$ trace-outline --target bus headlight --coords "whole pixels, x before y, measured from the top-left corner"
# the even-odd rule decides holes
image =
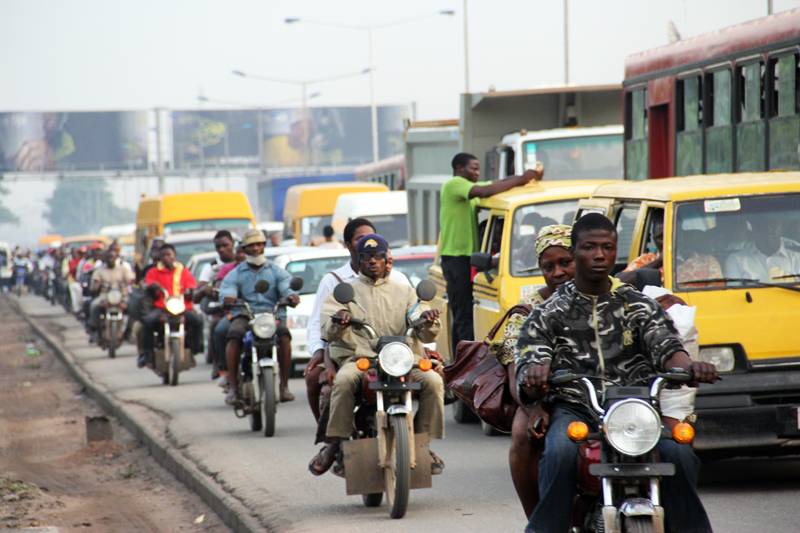
[[[406,345],[400,342],[390,342],[383,347],[379,354],[379,362],[382,369],[388,374],[395,377],[405,376],[413,367],[414,355],[411,349]]]
[[[171,314],[176,316],[181,314],[185,312],[186,307],[185,302],[183,296],[172,296],[167,299],[165,305],[166,310]]]
[[[603,429],[610,445],[621,453],[630,456],[640,456],[652,450],[658,443],[661,432],[661,426],[660,417],[653,407],[641,400],[635,399],[621,400],[610,407],[603,420]]]
[[[269,313],[264,313],[256,316],[251,323],[252,330],[254,335],[262,339],[270,339],[275,334],[276,328],[276,322],[274,316]]]
[[[735,359],[733,347],[707,347],[699,349],[699,359],[702,361],[714,364],[718,372],[729,372],[733,370],[735,366]]]

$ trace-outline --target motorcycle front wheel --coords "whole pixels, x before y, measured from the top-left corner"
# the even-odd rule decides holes
[[[116,358],[117,339],[118,331],[119,324],[115,321],[111,321],[109,326],[108,353],[109,358]]]
[[[624,517],[623,533],[653,533],[655,530],[653,526],[653,518],[650,516],[633,516],[629,517]]]
[[[277,405],[274,372],[273,367],[263,367],[261,374],[261,387],[263,398],[261,405],[264,422],[264,437],[274,437]]]
[[[170,356],[170,377],[169,384],[172,386],[177,386],[179,381],[178,376],[180,371],[181,357],[181,353],[183,349],[183,338],[169,338],[170,350],[169,348]]]
[[[410,458],[408,424],[404,416],[391,416],[391,437],[393,441],[389,461],[389,466],[384,469],[385,489],[388,503],[390,507],[390,517],[394,519],[402,518],[406,512],[408,503],[410,487]]]
[[[263,427],[262,407],[263,399],[263,389],[259,388],[259,393],[258,397],[255,396],[253,383],[251,382],[243,385],[243,392],[245,387],[249,387],[249,400],[252,402],[250,406],[250,425],[251,431],[261,431]],[[248,394],[244,394],[246,401],[248,400]]]

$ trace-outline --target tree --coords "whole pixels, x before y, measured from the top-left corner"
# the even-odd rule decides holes
[[[0,203],[0,224],[4,224],[17,223],[19,218],[9,209]],[[8,194],[8,190],[0,184],[0,196],[4,196]]]
[[[133,222],[135,218],[135,212],[129,209],[115,206],[105,180],[96,178],[88,179],[75,178],[60,180],[48,202],[48,206],[45,217],[50,224],[50,231],[63,235],[72,235],[90,233],[96,233],[102,226]]]

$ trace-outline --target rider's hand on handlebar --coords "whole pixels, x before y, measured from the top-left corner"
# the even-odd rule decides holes
[[[539,364],[530,364],[526,367],[524,376],[523,377],[522,385],[529,390],[535,390],[541,392],[545,392],[549,389],[548,380],[550,373],[550,362]]]
[[[341,328],[345,328],[349,326],[352,317],[350,313],[346,310],[340,310],[334,315],[337,319]]]
[[[440,311],[437,309],[433,309],[422,312],[420,316],[430,323],[434,322],[438,319],[440,315]]]
[[[694,377],[694,382],[699,383],[713,383],[719,379],[719,377],[715,365],[705,362],[695,361],[691,363],[690,371]]]
[[[296,294],[291,294],[286,298],[289,306],[292,307],[296,307],[300,302],[300,297]]]

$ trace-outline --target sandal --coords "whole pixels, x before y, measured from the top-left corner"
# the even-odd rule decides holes
[[[445,467],[445,464],[442,458],[440,457],[431,450],[429,451],[431,458],[431,475],[437,475],[442,474]]]
[[[315,455],[309,463],[308,468],[311,474],[316,476],[320,476],[329,470],[335,461],[339,447],[332,444],[327,444],[321,448],[319,452]]]

